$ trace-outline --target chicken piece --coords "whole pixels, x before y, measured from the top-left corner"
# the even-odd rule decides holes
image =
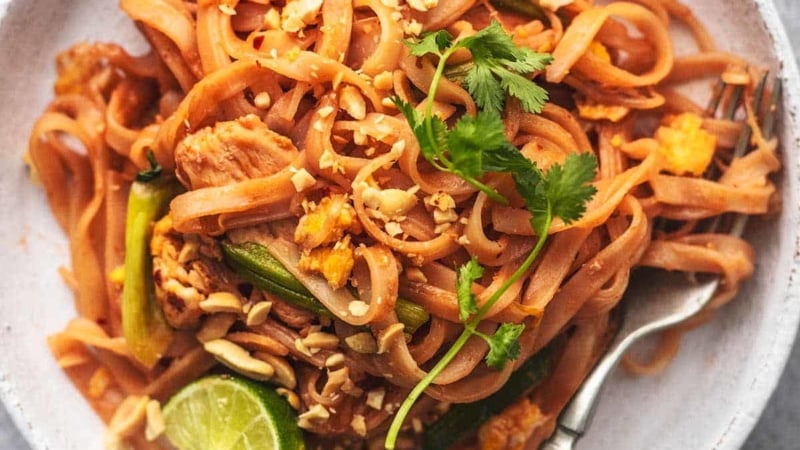
[[[671,116],[666,118],[663,125],[656,131],[655,138],[660,144],[659,150],[665,161],[664,169],[669,172],[678,175],[689,173],[696,176],[702,175],[712,160],[716,147],[716,136],[702,129],[703,118],[691,113],[684,113],[677,116]]]
[[[323,198],[319,205],[309,210],[300,220],[295,231],[295,242],[299,244],[305,249],[312,249],[324,244],[334,243],[340,240],[347,231],[356,234],[361,233],[361,225],[357,217],[356,211],[350,203],[346,195],[340,194],[336,194]]]
[[[182,184],[191,190],[213,186],[222,186],[250,179],[269,176],[288,166],[298,156],[298,151],[290,139],[272,131],[255,115],[248,115],[232,121],[218,122],[213,128],[207,127],[187,136],[178,145],[175,152],[176,166],[176,173]]]
[[[321,247],[315,248],[302,255],[299,264],[299,269],[307,272],[318,273],[322,274],[332,288],[336,290],[345,286],[349,278],[355,262],[354,255],[354,248],[351,242],[349,234],[340,241],[331,247]]]
[[[493,417],[479,428],[478,437],[481,450],[519,450],[524,448],[526,443],[537,429],[549,419],[540,410],[538,406],[530,401],[526,396],[507,408],[501,413]]]
[[[151,254],[153,258],[153,276],[156,292],[156,299],[160,305],[169,324],[178,329],[196,329],[204,312],[199,305],[211,292],[237,292],[238,278],[223,265],[221,252],[215,241],[195,235],[187,235],[176,232],[172,227],[172,219],[168,215],[155,224],[151,241]]]

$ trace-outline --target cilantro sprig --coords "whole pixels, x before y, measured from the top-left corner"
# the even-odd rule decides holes
[[[471,36],[455,42],[450,34],[443,30],[427,35],[417,42],[407,42],[411,54],[420,57],[433,54],[439,58],[426,101],[425,115],[397,97],[393,98],[395,104],[405,117],[419,143],[422,155],[438,170],[455,174],[486,194],[493,200],[502,204],[508,204],[507,199],[480,180],[486,172],[504,171],[507,166],[501,162],[519,159],[518,150],[506,139],[500,113],[508,96],[517,98],[525,111],[539,113],[549,97],[546,91],[527,77],[531,74],[545,68],[553,58],[549,55],[537,53],[527,48],[517,47],[497,22],[493,21],[491,25]],[[465,116],[460,118],[450,130],[446,123],[433,113],[433,103],[448,60],[458,49],[466,49],[472,54],[472,64],[463,81],[466,88],[476,101],[480,111],[475,117]]]
[[[445,354],[420,382],[414,387],[398,410],[389,429],[385,443],[386,449],[393,449],[402,424],[414,403],[452,361],[472,336],[478,336],[486,340],[490,347],[485,361],[490,367],[501,370],[509,360],[515,360],[520,352],[518,339],[524,330],[524,324],[502,323],[492,336],[485,335],[476,329],[492,307],[507,290],[525,274],[543,249],[553,220],[558,217],[567,224],[579,219],[585,210],[585,206],[597,190],[589,184],[595,176],[596,160],[592,154],[570,154],[562,165],[554,164],[547,172],[543,172],[531,162],[527,171],[513,170],[513,176],[519,193],[525,201],[532,215],[531,224],[538,236],[537,243],[521,265],[494,293],[479,309],[470,285],[483,276],[483,269],[474,258],[458,269],[456,288],[460,319],[464,324],[464,330]]]
[[[486,341],[489,347],[485,362],[491,369],[502,370],[508,361],[518,358],[520,351],[519,339],[525,328],[524,324],[502,323],[491,336],[477,330],[480,323],[503,294],[526,273],[545,245],[552,222],[556,217],[568,224],[579,219],[596,190],[590,183],[594,178],[597,165],[596,158],[590,154],[570,154],[562,164],[553,164],[547,172],[541,170],[506,139],[502,120],[499,113],[507,96],[517,97],[526,111],[539,113],[547,99],[547,93],[525,76],[544,67],[551,58],[517,46],[497,23],[493,22],[490,26],[472,36],[454,43],[451,36],[442,30],[428,35],[409,46],[413,55],[420,56],[434,54],[440,58],[428,95],[425,116],[398,98],[393,100],[409,123],[418,141],[423,155],[436,169],[456,174],[500,203],[507,204],[507,199],[478,179],[488,172],[508,173],[512,176],[518,193],[531,213],[531,225],[538,237],[535,246],[515,272],[479,307],[471,286],[484,277],[484,269],[475,258],[458,268],[455,285],[460,319],[465,329],[444,355],[430,371],[411,391],[396,413],[385,440],[385,449],[393,449],[402,424],[415,402],[452,361],[471,337],[476,336]],[[458,120],[450,130],[441,118],[432,115],[432,104],[448,58],[459,48],[466,48],[472,53],[473,63],[463,82],[481,110],[475,117],[465,116]]]

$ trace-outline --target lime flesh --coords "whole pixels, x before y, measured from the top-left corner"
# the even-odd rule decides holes
[[[165,433],[170,442],[181,450],[305,450],[301,431],[297,425],[295,414],[284,398],[268,387],[246,379],[223,375],[205,377],[186,386],[169,400],[162,410],[166,428]]]

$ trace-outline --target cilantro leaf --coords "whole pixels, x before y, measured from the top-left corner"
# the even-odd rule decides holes
[[[507,147],[511,145],[505,136],[503,122],[498,113],[494,111],[479,112],[475,117],[469,116],[462,117],[454,126],[447,135],[447,145],[452,164],[462,176],[475,178],[480,177],[484,174],[483,160],[486,155]]]
[[[518,47],[497,21],[493,21],[490,25],[471,36],[456,42],[455,47],[468,49],[472,54],[474,66],[464,79],[465,86],[481,109],[498,111],[502,109],[506,94],[519,99],[525,111],[539,113],[548,99],[548,92],[526,77],[533,72],[544,69],[552,60],[551,55],[538,53],[528,48]]]
[[[439,31],[427,34],[417,41],[405,41],[406,46],[409,48],[412,55],[420,57],[430,54],[441,56],[444,50],[451,46],[453,37],[445,30],[439,30]]]
[[[410,104],[395,96],[390,98],[404,116],[409,124],[418,142],[422,156],[439,170],[445,171],[449,171],[447,164],[443,159],[447,146],[446,138],[447,132],[447,125],[437,116],[430,118],[425,118]],[[430,122],[431,128],[434,134],[429,134],[425,126],[426,122]]]
[[[594,178],[597,165],[596,157],[589,153],[567,155],[564,165],[554,163],[546,173],[522,172],[515,172],[514,177],[518,191],[525,200],[527,208],[532,214],[531,224],[538,236],[545,236],[547,232],[545,226],[552,217],[560,217],[566,224],[576,220],[585,212],[585,205],[596,192],[596,188],[588,184]]]
[[[520,345],[518,340],[525,328],[524,324],[503,323],[487,341],[489,345],[490,349],[485,358],[487,365],[497,370],[502,370],[508,360],[514,360],[518,358],[520,353]]]
[[[494,71],[500,78],[500,83],[503,89],[511,96],[519,99],[523,110],[530,112],[541,112],[548,98],[548,92],[543,88],[522,76],[504,69],[498,69]]]
[[[547,174],[546,193],[552,204],[553,215],[559,217],[567,224],[579,219],[585,211],[586,204],[597,191],[595,187],[589,184],[594,178],[597,166],[597,161],[594,155],[586,153],[568,155],[563,166],[554,165]]]
[[[473,67],[467,74],[464,80],[467,90],[474,98],[479,107],[486,110],[500,111],[503,107],[505,99],[505,95],[501,82],[493,76],[492,67],[487,64],[483,64],[475,63]]]
[[[482,266],[478,263],[477,259],[473,257],[470,261],[458,268],[457,274],[456,287],[459,310],[459,317],[461,321],[465,321],[469,319],[470,315],[477,311],[477,304],[476,297],[472,292],[472,284],[478,280],[483,276],[484,270]]]

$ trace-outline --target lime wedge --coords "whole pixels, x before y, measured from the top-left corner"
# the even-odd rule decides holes
[[[268,387],[246,379],[225,375],[204,377],[186,386],[169,400],[162,410],[166,428],[165,433],[170,442],[180,450],[304,450],[305,446],[294,412],[284,398]]]

